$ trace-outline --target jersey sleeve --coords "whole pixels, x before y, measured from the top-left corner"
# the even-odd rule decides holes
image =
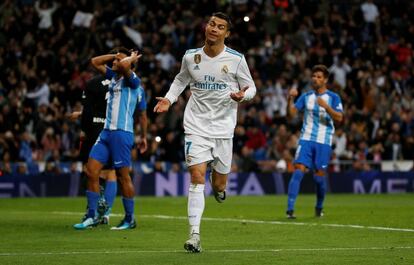
[[[130,78],[125,79],[131,89],[137,89],[140,85],[140,78],[135,74],[137,73],[132,72],[132,74],[128,77]]]
[[[248,65],[244,56],[242,56],[241,61],[240,61],[236,72],[236,76],[239,86],[240,90],[247,86],[248,88],[245,92],[245,97],[244,95],[243,101],[248,100],[250,100],[255,96],[256,92],[256,87],[252,78],[249,70]]]
[[[170,87],[170,88],[165,97],[166,98],[172,103],[176,102],[179,96],[183,91],[189,83],[191,79],[191,76],[188,70],[188,66],[185,59],[187,57],[184,55],[183,57],[180,71],[176,76],[173,82]]]
[[[302,94],[295,103],[294,105],[295,107],[298,111],[302,111],[304,109],[305,105],[305,94]]]
[[[110,68],[111,67],[106,66],[105,65],[106,69],[105,79],[107,79],[111,80],[115,75],[114,71]]]
[[[343,113],[343,107],[340,97],[336,94],[335,93],[332,99],[332,104],[331,106],[335,111]]]
[[[138,89],[140,90],[138,102],[136,109],[139,111],[143,111],[147,109],[147,105],[145,92],[143,88],[140,86]]]

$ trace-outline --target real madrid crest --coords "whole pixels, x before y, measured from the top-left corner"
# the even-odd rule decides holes
[[[229,70],[228,69],[227,65],[224,65],[221,70],[222,73],[227,74]]]
[[[195,54],[194,57],[194,61],[197,65],[198,64],[201,62],[201,55],[199,54]]]

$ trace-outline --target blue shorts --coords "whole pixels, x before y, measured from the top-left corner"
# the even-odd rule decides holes
[[[133,146],[134,138],[133,133],[125,131],[119,130],[108,130],[104,129],[100,134],[98,138],[93,146],[89,155],[89,157],[94,159],[100,162],[104,165],[111,161],[113,166],[115,168],[129,167],[131,164],[131,151]]]
[[[326,170],[329,164],[330,159],[331,155],[331,145],[321,144],[313,141],[299,140],[299,144],[295,156],[294,164],[301,164],[305,165],[308,169],[322,170]]]

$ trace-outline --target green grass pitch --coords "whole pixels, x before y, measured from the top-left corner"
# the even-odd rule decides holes
[[[82,216],[85,206],[85,198],[48,198],[0,199],[0,264],[138,264],[353,264],[414,264],[414,194],[390,195],[338,195],[328,194],[325,209],[325,217],[318,219],[313,217],[314,195],[302,195],[298,197],[296,214],[298,219],[292,221],[285,218],[285,210],[286,196],[239,197],[230,195],[224,204],[217,204],[212,197],[207,197],[201,231],[203,252],[199,254],[186,253],[183,248],[188,229],[186,215],[187,201],[185,197],[172,198],[136,197],[136,207],[137,229],[126,231],[110,231],[108,226],[102,226],[84,231],[75,231],[72,227]],[[111,224],[116,225],[122,217],[123,209],[118,197],[114,207],[114,214],[111,218]]]

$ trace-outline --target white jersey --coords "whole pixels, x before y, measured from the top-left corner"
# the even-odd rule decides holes
[[[191,96],[187,104],[184,115],[184,128],[186,134],[192,134],[210,138],[232,138],[237,120],[237,113],[238,103],[230,98],[230,93],[237,92],[248,85],[249,89],[245,93],[243,100],[249,100],[253,98],[256,92],[256,88],[251,76],[247,63],[244,56],[236,51],[225,46],[222,52],[216,56],[212,58],[205,54],[203,48],[188,50],[183,57],[180,73],[175,78],[168,92],[165,97],[173,104],[188,84],[190,84]]]

